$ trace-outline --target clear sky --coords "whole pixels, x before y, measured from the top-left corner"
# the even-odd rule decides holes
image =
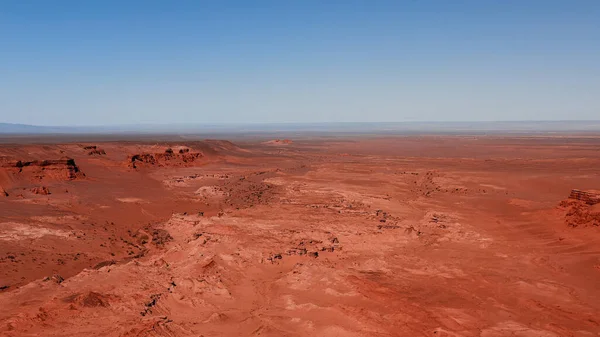
[[[46,125],[105,125],[147,123],[345,122],[600,119],[600,1],[506,0],[420,0],[366,1],[336,0],[210,1],[98,0],[92,1],[0,0],[0,122]]]

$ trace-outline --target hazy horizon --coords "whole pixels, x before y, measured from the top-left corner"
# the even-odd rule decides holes
[[[45,126],[103,126],[181,124],[363,123],[394,122],[534,121],[595,120],[600,114],[600,43],[600,1],[508,1],[498,2],[352,1],[345,3],[310,1],[224,1],[216,3],[197,2],[99,1],[6,1],[0,7],[0,75],[0,122]]]
[[[173,126],[199,127],[206,126],[251,126],[274,125],[342,125],[346,124],[359,125],[414,125],[418,124],[431,125],[449,125],[464,124],[483,125],[506,124],[522,125],[531,123],[554,124],[562,123],[581,124],[591,122],[600,124],[600,118],[595,119],[589,119],[541,120],[487,120],[483,121],[471,120],[455,120],[453,121],[441,120],[419,121],[421,120],[409,121],[339,121],[317,122],[239,122],[229,121],[223,122],[203,123],[199,122],[195,123],[174,122],[170,123],[156,123],[148,122],[121,124],[89,124],[81,125],[59,124],[47,125],[20,123],[0,122],[0,125],[11,126],[9,125],[19,126],[47,128],[110,128],[115,127],[144,126],[152,127]]]
[[[356,134],[444,134],[448,133],[459,134],[500,134],[519,133],[519,134],[600,132],[600,120],[590,120],[588,121],[506,121],[484,122],[398,122],[394,123],[378,122],[359,123],[349,122],[310,123],[230,123],[196,124],[192,123],[184,124],[141,124],[90,126],[37,126],[21,124],[0,123],[0,135],[82,135],[86,134],[101,135],[109,135],[113,134],[124,135],[202,135],[209,136],[238,135],[245,134],[280,135],[286,137],[313,135]]]

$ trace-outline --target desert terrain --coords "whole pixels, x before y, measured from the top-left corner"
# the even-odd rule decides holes
[[[592,134],[570,135],[434,135],[337,137],[276,139],[266,138],[219,140],[148,139],[37,142],[18,139],[0,145],[0,336],[502,336],[600,336],[600,204],[569,198],[573,189],[600,191],[600,136]]]

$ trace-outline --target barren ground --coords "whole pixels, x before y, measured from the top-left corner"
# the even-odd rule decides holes
[[[573,188],[600,190],[600,136],[429,136],[272,140],[169,142],[114,142],[0,145],[0,336],[528,336],[600,336],[600,207],[564,201]]]

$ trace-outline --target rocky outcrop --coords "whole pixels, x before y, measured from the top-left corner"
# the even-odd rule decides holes
[[[0,197],[8,197],[9,195],[7,191],[1,186],[0,187]]]
[[[47,195],[51,194],[48,188],[44,186],[39,186],[41,187],[36,187],[31,189],[31,192],[35,194],[42,195]]]
[[[46,177],[70,180],[83,177],[85,176],[76,164],[74,159],[65,157],[57,160],[40,160],[24,161],[20,160],[4,162],[1,166],[18,174],[23,173],[32,173],[34,178],[42,179]]]
[[[582,200],[568,199],[569,200],[562,201],[559,206],[565,211],[565,223],[570,227],[580,227],[600,226],[600,211],[594,209],[595,207],[588,204]]]
[[[573,228],[578,227],[595,227],[600,226],[600,210],[596,204],[600,204],[600,192],[592,190],[583,191],[577,189],[573,189],[570,194],[567,200],[562,201],[559,206],[564,212],[565,221],[566,225]]]
[[[164,244],[172,240],[173,240],[173,238],[168,231],[167,231],[163,229],[157,229],[153,231],[152,236],[152,243],[159,246],[164,246]]]
[[[90,291],[83,293],[77,293],[66,297],[61,300],[67,303],[71,303],[70,309],[74,309],[75,306],[80,307],[94,308],[95,307],[108,307],[110,298],[109,296],[97,292]]]
[[[64,278],[58,274],[53,274],[55,275],[49,276],[43,279],[44,283],[45,282],[51,281],[55,283],[60,284],[64,281]]]
[[[582,201],[589,205],[592,205],[600,203],[600,191],[584,191],[576,189],[573,189],[569,195],[569,199],[573,199]]]
[[[190,152],[190,150],[186,148],[179,149],[176,153],[173,149],[169,148],[161,153],[144,153],[132,155],[128,157],[128,165],[133,168],[138,168],[139,165],[160,166],[187,166],[201,158],[204,157],[202,153],[198,152]]]
[[[96,145],[91,145],[89,146],[84,146],[84,150],[88,150],[88,155],[106,155],[106,154],[105,150],[102,149],[97,147]]]

